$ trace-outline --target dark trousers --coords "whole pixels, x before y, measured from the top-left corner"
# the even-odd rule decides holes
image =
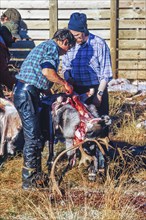
[[[18,81],[15,86],[14,91],[14,104],[20,116],[22,122],[24,137],[25,142],[24,147],[23,153],[24,157],[24,166],[28,168],[41,169],[41,148],[42,150],[41,135],[39,121],[39,90],[35,87],[33,85],[29,85]]]

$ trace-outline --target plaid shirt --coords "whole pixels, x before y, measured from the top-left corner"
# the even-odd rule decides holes
[[[81,45],[77,44],[65,55],[63,57],[62,64],[62,68],[64,75],[65,79],[68,80],[72,81],[74,85],[85,86],[98,85],[102,79],[104,79],[108,82],[112,77],[111,61],[110,52],[110,51],[107,45],[103,39],[90,33],[87,42]]]
[[[57,44],[52,40],[48,40],[33,48],[32,50],[27,57],[23,63],[21,67],[20,72],[16,77],[18,80],[22,80],[31,85],[33,85],[39,89],[47,90],[50,86],[50,82],[49,81],[42,73],[42,69],[45,68],[49,68],[53,69],[57,72],[58,71],[59,61],[59,52]]]

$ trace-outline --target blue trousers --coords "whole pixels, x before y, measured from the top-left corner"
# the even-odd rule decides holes
[[[42,149],[41,134],[39,122],[39,89],[32,85],[18,81],[17,82],[14,89],[14,104],[20,116],[22,122],[24,137],[25,142],[23,152],[24,162],[24,166],[28,168],[33,168],[40,171],[41,169],[41,151]]]

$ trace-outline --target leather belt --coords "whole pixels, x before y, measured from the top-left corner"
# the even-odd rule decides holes
[[[30,84],[22,80],[20,80],[18,79],[15,86],[16,88],[20,88],[24,90],[36,91],[38,94],[40,91],[40,89],[39,89],[33,85]]]

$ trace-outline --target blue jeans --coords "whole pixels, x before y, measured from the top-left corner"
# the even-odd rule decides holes
[[[14,91],[14,104],[20,116],[22,122],[24,137],[25,142],[23,152],[24,162],[24,166],[28,168],[33,168],[40,171],[41,169],[41,153],[42,147],[41,138],[41,134],[39,122],[39,89],[32,85],[18,81],[15,86]]]

